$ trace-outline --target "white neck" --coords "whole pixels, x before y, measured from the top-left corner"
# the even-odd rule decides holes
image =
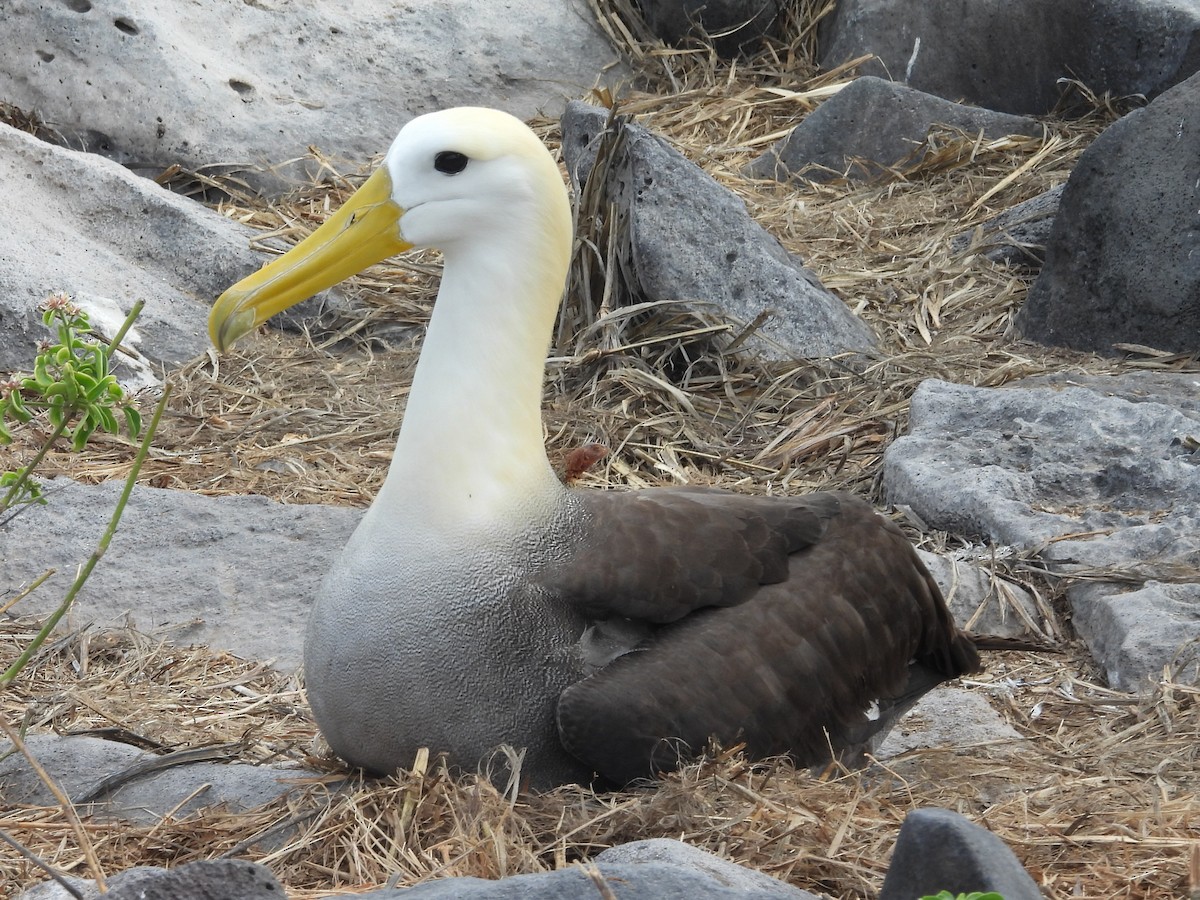
[[[414,377],[393,462],[375,505],[377,515],[391,509],[419,519],[436,530],[449,529],[460,533],[474,522],[486,529],[499,518],[527,517],[551,510],[563,490],[545,455],[541,411],[545,358],[564,280],[565,264],[554,240],[549,247],[519,230],[492,236],[488,243],[465,241],[446,249],[443,279]]]

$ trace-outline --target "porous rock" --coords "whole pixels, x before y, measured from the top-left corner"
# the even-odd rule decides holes
[[[59,148],[0,123],[0,180],[5,186],[6,225],[0,233],[0,372],[31,369],[38,341],[51,336],[43,327],[36,307],[54,293],[64,292],[75,298],[102,332],[112,335],[135,302],[145,300],[145,307],[126,342],[155,367],[181,364],[209,347],[206,322],[210,304],[225,288],[259,268],[266,258],[250,248],[251,230],[99,156]],[[299,316],[316,315],[331,298],[329,294],[304,306]],[[128,382],[130,373],[118,367],[116,374]],[[136,383],[145,383],[145,363]]]
[[[1046,261],[1015,322],[1025,337],[1048,344],[1113,354],[1116,343],[1141,344],[1167,351],[1188,352],[1200,349],[1200,173],[1200,73],[1167,92],[1143,109],[1130,113],[1105,130],[1080,157],[1067,182],[1047,245]]]
[[[954,236],[951,240],[951,249],[955,254],[979,253],[994,261],[1032,269],[1039,269],[1045,260],[1045,248],[1058,212],[1064,185],[1060,185],[1012,207],[988,219],[969,231]]]
[[[444,878],[407,888],[377,890],[354,896],[374,900],[574,900],[578,898],[606,896],[600,885],[622,900],[691,900],[702,897],[708,900],[816,900],[815,895],[762,875],[756,879],[749,870],[731,872],[739,867],[713,856],[701,865],[684,851],[674,859],[661,861],[652,858],[628,862],[605,862],[599,858],[590,866],[579,865],[552,872],[511,876],[495,881],[469,877]]]
[[[1174,682],[1200,684],[1200,583],[1167,583],[1151,580],[1134,586],[1082,583],[1069,590],[1075,629],[1084,639],[1103,668],[1110,685],[1118,689],[1139,691],[1164,677]]]
[[[653,34],[668,44],[676,44],[690,36],[707,35],[717,53],[727,58],[735,56],[740,52],[751,53],[758,49],[764,36],[773,33],[782,7],[780,0],[641,0],[639,6],[643,18]]]
[[[48,880],[29,887],[16,896],[13,900],[107,900],[109,894],[102,894],[94,880],[62,874],[61,879],[71,886],[74,892],[68,890],[58,881]],[[106,884],[111,892],[126,883],[136,884],[142,879],[156,876],[164,871],[161,867],[150,866],[139,866],[105,877]]]
[[[1200,607],[1194,606],[1190,587],[1200,566],[1200,460],[1193,447],[1200,429],[1196,400],[1175,404],[1174,396],[1200,387],[1197,376],[1156,374],[1151,377],[1087,377],[1086,386],[1042,381],[1031,387],[977,388],[931,380],[921,383],[911,402],[910,433],[894,442],[884,456],[884,486],[891,501],[909,506],[930,526],[1038,553],[1055,574],[1088,578],[1067,588],[1068,600],[1080,601],[1085,620],[1095,613],[1086,605],[1105,598],[1139,620],[1121,625],[1119,639],[1091,637],[1090,648],[1115,685],[1132,687],[1170,663],[1180,645],[1200,635]],[[1175,585],[1169,596],[1160,591],[1144,591],[1134,598],[1120,596],[1149,581]]]
[[[1006,900],[1042,900],[1042,895],[1036,883],[1005,843],[994,834],[952,811],[927,807],[909,813],[900,831],[878,900],[907,900],[946,891],[953,896],[975,892],[996,892]]]
[[[601,865],[659,863],[673,865],[709,876],[714,882],[730,889],[742,891],[746,894],[765,898],[776,897],[780,900],[799,900],[808,894],[754,869],[739,865],[678,840],[657,838],[635,841],[609,848],[598,854],[595,861]]]
[[[918,554],[942,592],[958,625],[979,634],[1016,638],[1032,634],[1050,638],[1044,618],[1027,590],[973,562],[918,549]]]
[[[762,313],[770,313],[760,330],[770,341],[752,339],[755,349],[769,357],[791,356],[810,358],[870,350],[875,344],[874,334],[835,296],[824,288],[809,269],[752,219],[741,200],[641,125],[624,124],[623,144],[607,172],[606,191],[626,221],[634,290],[646,301],[706,301],[750,324]],[[573,101],[563,117],[563,146],[569,172],[577,185],[585,182],[595,160],[597,141],[608,121],[608,111]]]
[[[1038,135],[1043,128],[1036,120],[955,103],[879,77],[859,77],[821,104],[780,141],[748,165],[746,174],[760,178],[772,178],[783,181],[798,174],[817,182],[844,175],[857,179],[871,179],[910,157],[917,159],[931,129],[940,125],[983,136],[989,140],[1012,134]]]
[[[85,900],[286,900],[284,889],[267,868],[258,864],[241,860],[201,860],[166,869],[155,867],[136,867],[107,878],[108,893],[101,894],[93,881],[75,878],[68,879]],[[19,895],[18,900],[75,900],[71,894],[55,882],[46,882]]]
[[[29,751],[69,798],[81,807],[88,805],[92,814],[151,824],[169,813],[179,819],[206,808],[219,806],[236,811],[258,808],[293,789],[289,779],[314,774],[309,770],[240,763],[201,761],[147,769],[146,764],[156,756],[123,743],[84,735],[34,734],[24,740]],[[56,804],[56,799],[21,753],[12,753],[0,762],[0,791],[8,804],[43,806]],[[122,776],[116,782],[107,780],[114,776]],[[157,757],[158,763],[170,759]]]
[[[973,748],[984,746],[993,754],[1019,753],[1026,739],[1010,725],[979,693],[954,686],[942,685],[925,695],[895,723],[873,754],[877,759],[890,760],[909,752],[922,749]]]
[[[45,2],[41,0],[6,0],[0,39],[0,97],[21,108],[38,112],[73,146],[93,151],[155,175],[165,167],[242,169],[253,183],[272,189],[317,171],[307,148],[359,164],[385,150],[399,128],[413,115],[455,105],[497,106],[524,118],[586,91],[618,57],[600,29],[586,0],[519,0],[485,5],[471,0],[424,0],[418,4],[371,0],[334,6],[273,0],[160,3],[155,0]]]
[[[92,623],[101,628],[132,623],[145,632],[180,643],[200,643],[256,659],[271,660],[282,669],[299,668],[307,615],[318,586],[361,516],[361,510],[319,505],[282,504],[260,496],[209,497],[189,492],[136,486],[110,547],[74,604],[67,620],[77,626]],[[0,527],[0,586],[12,591],[52,567],[58,572],[15,609],[18,614],[49,614],[60,602],[78,567],[94,550],[124,485],[115,481],[91,487],[60,479],[48,483],[46,506],[28,506]]]
[[[1077,79],[1097,94],[1155,96],[1200,69],[1200,5],[1172,0],[994,0],[930,0],[920,3],[899,3],[894,0],[840,0],[819,31],[821,66],[827,70],[870,53],[877,58],[859,67],[861,73],[886,77],[951,100],[963,100],[1000,111],[1037,115],[1048,113],[1059,103],[1066,80]]]

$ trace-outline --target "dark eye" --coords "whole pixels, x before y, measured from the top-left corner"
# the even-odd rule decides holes
[[[450,175],[457,174],[464,170],[468,163],[468,157],[462,153],[454,151],[442,151],[437,154],[434,161],[435,169],[440,172]]]

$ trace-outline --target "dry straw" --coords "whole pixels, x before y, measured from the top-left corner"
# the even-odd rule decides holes
[[[988,654],[988,673],[971,683],[1024,737],[1018,744],[917,751],[861,772],[798,773],[785,760],[749,765],[735,753],[719,755],[645,788],[604,795],[573,787],[542,795],[513,795],[474,775],[451,775],[434,757],[384,782],[347,781],[335,760],[322,755],[297,679],[202,648],[177,648],[134,632],[66,631],[1,699],[8,721],[39,731],[116,730],[158,748],[232,747],[245,762],[308,760],[330,773],[265,809],[123,827],[83,818],[84,841],[61,809],[4,806],[0,828],[27,850],[0,854],[0,877],[7,892],[44,877],[29,854],[67,873],[86,875],[88,853],[108,875],[127,867],[234,855],[267,862],[298,899],[336,887],[362,887],[453,875],[493,877],[572,866],[612,844],[652,836],[676,837],[830,897],[870,897],[878,890],[900,824],[909,810],[931,804],[959,810],[1005,839],[1052,898],[1179,897],[1198,891],[1200,696],[1170,670],[1145,698],[1111,692],[1075,643],[1062,656]],[[648,38],[626,0],[592,0],[600,22],[632,59],[639,79],[620,93],[619,111],[658,132],[744,199],[750,212],[881,335],[882,351],[868,366],[766,362],[737,340],[754,326],[697,303],[641,304],[620,276],[621,223],[595,195],[577,244],[575,278],[552,347],[546,396],[547,445],[556,460],[592,440],[611,449],[582,482],[605,487],[691,482],[762,493],[842,487],[874,498],[883,448],[905,428],[910,395],[925,377],[993,387],[1044,372],[1198,371],[1196,358],[1133,347],[1115,360],[1044,348],[1014,339],[1010,323],[1029,287],[1030,273],[950,250],[950,237],[1065,180],[1080,153],[1112,117],[1104,102],[1082,119],[1048,119],[1042,137],[994,140],[938,129],[900,165],[867,186],[837,179],[822,185],[747,182],[739,169],[849,78],[847,69],[818,75],[811,64],[815,22],[827,3],[792,4],[790,34],[751,62],[719,63],[706,45],[669,51]],[[437,278],[433,255],[376,266],[350,286],[359,308],[329,335],[265,334],[222,357],[207,353],[171,376],[176,392],[142,476],[146,483],[213,494],[259,493],[289,502],[366,505],[386,470]],[[233,194],[220,211],[288,244],[313,230],[359,181],[325,162],[321,180],[278,203],[261,203],[224,182],[172,171],[171,180],[200,192],[220,185]],[[48,471],[94,481],[123,477],[136,449],[121,438],[99,436],[84,456],[52,455]],[[992,563],[1060,608],[1056,585],[1019,559]],[[17,654],[34,629],[21,619],[3,623],[0,664]],[[0,452],[0,466],[11,467],[29,447],[21,443]],[[534,123],[552,148],[558,143],[556,122]],[[957,542],[950,535],[912,534],[940,548]]]

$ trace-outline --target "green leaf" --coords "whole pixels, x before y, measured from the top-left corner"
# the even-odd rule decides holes
[[[84,417],[77,425],[73,431],[71,441],[72,449],[77,452],[83,450],[92,433],[95,431],[97,424],[90,415]]]
[[[57,429],[61,427],[65,420],[65,415],[63,405],[60,397],[55,397],[48,407],[47,416],[53,428]]]
[[[32,418],[32,414],[26,407],[22,396],[19,390],[13,390],[9,395],[7,402],[7,414],[20,423],[28,422]]]
[[[127,431],[131,438],[136,439],[141,431],[142,422],[140,413],[132,406],[126,405],[120,408],[125,418]]]
[[[81,368],[79,369],[73,369],[71,373],[74,379],[83,393],[88,394],[100,381],[95,377],[86,369]]]
[[[42,390],[54,383],[54,378],[48,373],[47,368],[48,362],[45,354],[40,354],[35,358],[34,373],[32,379],[24,379],[22,386],[32,390]]]
[[[93,419],[98,421],[100,427],[105,431],[112,434],[116,434],[120,431],[117,419],[110,408],[106,406],[94,406],[89,409]]]

